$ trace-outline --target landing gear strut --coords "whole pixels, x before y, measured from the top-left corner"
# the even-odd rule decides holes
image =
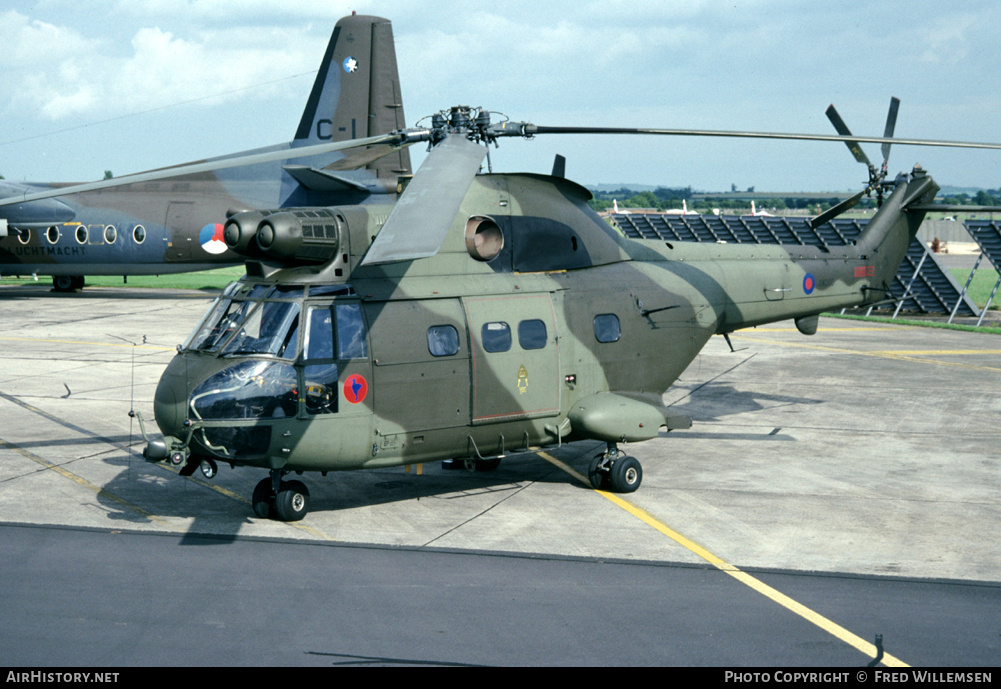
[[[595,456],[591,461],[588,472],[588,477],[591,484],[595,489],[612,491],[618,493],[631,493],[638,489],[642,480],[642,468],[640,463],[636,458],[627,456],[619,451],[615,443],[608,443],[606,451]]]
[[[273,469],[269,478],[262,479],[257,485],[253,493],[252,502],[253,511],[257,517],[264,519],[272,517],[285,522],[298,521],[304,518],[308,511],[310,498],[308,489],[302,482],[295,480],[286,482],[281,480],[283,472],[279,469]]]

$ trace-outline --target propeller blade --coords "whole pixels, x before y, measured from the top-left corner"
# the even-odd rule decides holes
[[[851,138],[852,134],[832,104],[826,111],[827,116],[840,135]],[[853,140],[846,140],[845,143],[857,161],[871,167],[873,166],[857,141]]]
[[[900,100],[892,96],[891,100],[886,124],[883,137],[888,139],[892,138],[899,108]],[[891,143],[888,142],[883,144],[881,150],[883,158],[885,164],[888,159],[891,147]]]
[[[861,191],[851,197],[840,202],[826,211],[813,218],[809,222],[809,226],[814,229],[822,225],[835,217],[852,208],[859,202],[864,195],[866,191]]]
[[[436,254],[454,220],[464,198],[487,153],[486,147],[474,143],[459,135],[451,135],[433,148],[398,200],[361,264],[365,266],[429,257]]]
[[[275,151],[176,166],[95,182],[79,184],[20,195],[10,196],[0,200],[0,207],[43,199],[140,183],[236,167],[305,157],[376,144],[401,141],[397,133],[333,143],[294,148],[285,148]]]
[[[842,142],[848,144],[869,143],[961,148],[1001,150],[1001,143],[919,139],[906,139],[848,135],[827,135],[749,131],[645,128],[545,126],[519,122],[519,127],[512,127],[510,123],[506,129],[494,128],[489,131],[494,137],[507,136],[523,136],[530,137],[539,134],[638,134],[676,136],[739,138]]]

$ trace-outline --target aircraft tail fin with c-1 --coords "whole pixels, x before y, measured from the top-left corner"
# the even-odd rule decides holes
[[[340,20],[335,28],[294,138],[293,145],[310,145],[351,140],[384,134],[406,128],[391,22],[377,17],[351,15]],[[368,167],[381,176],[395,177],[411,172],[409,150],[403,149],[370,163]]]
[[[242,263],[245,258],[228,249],[222,238],[222,222],[232,210],[261,210],[303,205],[363,204],[376,197],[395,196],[398,176],[411,173],[409,152],[384,135],[405,126],[391,22],[378,17],[353,15],[341,19],[334,29],[294,138],[287,143],[96,182],[77,185],[4,182],[0,187],[0,226],[6,221],[6,236],[0,231],[0,275],[51,275],[58,292],[82,288],[85,275],[127,275],[189,272]]]

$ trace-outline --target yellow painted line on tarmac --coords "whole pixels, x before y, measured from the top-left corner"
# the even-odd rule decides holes
[[[0,446],[9,449],[74,482],[81,486],[91,490],[96,493],[98,497],[106,499],[153,522],[163,525],[169,525],[166,521],[159,517],[101,487],[86,480],[78,475],[48,461],[43,458],[0,438]]]
[[[847,332],[880,331],[884,331],[888,328],[882,327],[825,327],[819,329],[818,332]],[[757,332],[780,332],[799,333],[798,329],[794,327],[763,327],[759,326],[740,331],[744,334],[751,334]],[[899,328],[908,328],[914,326],[909,326],[892,324]],[[735,334],[731,332],[731,336]]]
[[[251,507],[252,504],[250,500],[232,491],[192,475],[184,478],[210,490],[214,491],[226,497]],[[284,523],[307,533],[321,540],[336,542],[337,540],[322,532],[314,528],[298,522],[284,522]],[[166,464],[158,463],[159,466],[175,474],[179,475],[179,470]]]
[[[640,508],[617,495],[606,491],[594,490],[600,495],[730,576],[861,652],[871,658],[875,658],[878,652],[875,645],[864,640],[846,629],[731,564],[661,522]],[[588,486],[590,482],[587,478],[568,465],[545,452],[537,452],[539,456]],[[888,667],[910,667],[906,663],[885,652],[881,662]]]
[[[1001,367],[984,366],[955,361],[945,361],[923,357],[936,355],[945,356],[964,356],[987,355],[1001,353],[1001,350],[901,350],[897,351],[883,350],[876,350],[868,351],[796,342],[791,342],[751,336],[750,334],[732,334],[731,337],[757,342],[772,344],[781,346],[827,352],[899,360],[950,367],[997,372],[1001,372]]]

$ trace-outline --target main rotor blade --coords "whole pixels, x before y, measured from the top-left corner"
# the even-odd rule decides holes
[[[429,257],[437,253],[460,208],[462,202],[487,152],[486,147],[474,143],[459,135],[451,135],[432,149],[400,197],[362,262],[364,266]]]
[[[744,131],[677,129],[600,127],[581,127],[543,126],[526,123],[516,132],[510,126],[511,135],[562,134],[643,134],[677,136],[770,139],[808,141],[823,141],[853,143],[888,143],[905,145],[1001,150],[1001,143],[952,141],[944,140],[886,138],[882,137],[829,135]],[[495,129],[494,134],[504,136],[503,129],[499,134]]]
[[[304,157],[375,144],[400,141],[399,135],[388,134],[378,136],[333,143],[277,150],[268,152],[176,166],[95,182],[79,184],[20,195],[0,199],[0,207],[49,198],[128,185],[229,168]]]
[[[826,111],[826,115],[836,129],[842,136],[851,137],[851,133],[847,126],[837,112],[832,103]],[[855,140],[844,141],[857,161],[871,167],[872,165],[868,158]]]
[[[813,229],[819,227],[833,218],[854,207],[861,199],[866,191],[862,191],[840,202],[826,211],[811,219],[808,224]]]
[[[899,108],[900,100],[892,96],[891,100],[886,124],[884,132],[884,138],[892,138]],[[888,161],[891,145],[890,143],[884,143],[881,148],[884,163]]]

